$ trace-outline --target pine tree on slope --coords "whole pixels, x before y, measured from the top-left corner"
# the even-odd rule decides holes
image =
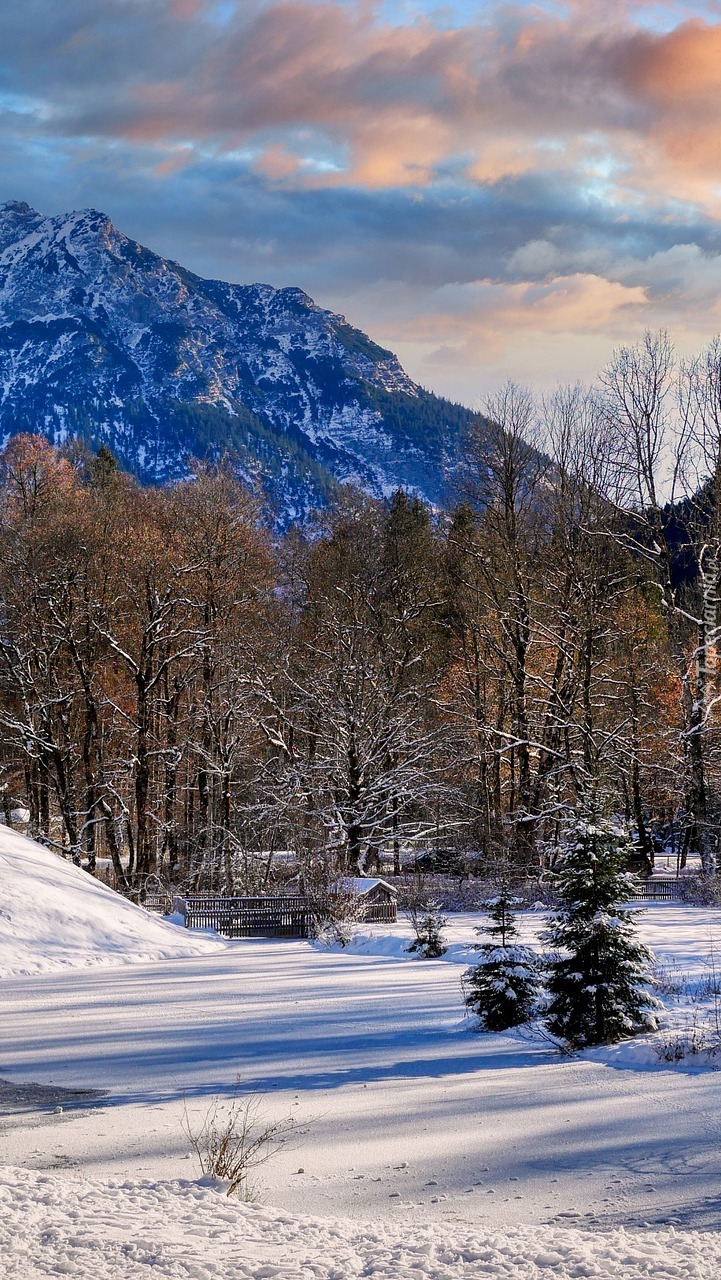
[[[484,903],[492,922],[487,928],[492,940],[477,947],[481,957],[477,964],[469,968],[463,976],[464,1003],[479,1016],[483,1029],[487,1031],[501,1031],[528,1021],[533,1013],[538,993],[537,960],[531,949],[517,943],[518,932],[512,910],[519,900],[511,897],[505,886],[498,895]]]
[[[580,816],[572,829],[570,847],[556,882],[562,905],[544,938],[561,952],[551,965],[548,987],[551,998],[547,1011],[547,1028],[574,1048],[614,1042],[654,1028],[657,1022],[652,1011],[657,1003],[647,990],[652,953],[635,938],[635,913],[619,908],[634,889],[634,878],[624,870],[631,848],[631,841],[603,820]]]

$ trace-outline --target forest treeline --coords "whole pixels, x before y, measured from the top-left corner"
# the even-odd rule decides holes
[[[273,851],[293,849],[304,865],[364,872],[411,846],[473,851],[491,867],[502,858],[532,876],[550,865],[570,815],[589,803],[627,821],[649,866],[655,842],[673,832],[681,857],[694,850],[712,870],[720,827],[717,638],[721,534],[715,497],[721,469],[721,345],[716,341],[695,360],[676,362],[664,333],[618,351],[595,389],[563,388],[541,402],[511,384],[492,399],[469,433],[454,479],[457,497],[449,511],[436,514],[402,491],[383,503],[350,492],[313,530],[274,538],[262,525],[253,496],[227,465],[195,464],[187,480],[160,488],[141,487],[103,450],[95,457],[77,445],[58,451],[39,435],[14,436],[0,456],[0,794],[7,821],[26,806],[32,834],[93,871],[99,856],[111,859],[118,887],[138,895],[153,877],[190,887],[254,892],[270,882]]]

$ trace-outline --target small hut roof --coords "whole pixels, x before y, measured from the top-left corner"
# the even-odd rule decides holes
[[[344,889],[360,896],[364,896],[380,885],[394,895],[397,895],[397,888],[385,880],[377,877],[348,877],[339,882],[339,886]]]

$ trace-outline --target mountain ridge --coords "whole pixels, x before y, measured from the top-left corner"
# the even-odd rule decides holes
[[[445,465],[473,412],[428,393],[409,378],[395,355],[349,324],[345,317],[321,307],[299,288],[207,280],[122,234],[107,215],[92,208],[48,218],[20,200],[0,204],[0,439],[24,430],[44,433],[57,445],[77,436],[95,448],[104,442],[141,480],[161,482],[186,474],[188,456],[213,457],[230,452],[246,479],[262,488],[285,522],[305,516],[311,508],[324,503],[339,484],[351,483],[379,498],[401,486],[435,504],[443,499]]]

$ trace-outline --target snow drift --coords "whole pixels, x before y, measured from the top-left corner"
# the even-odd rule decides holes
[[[222,1196],[222,1188],[190,1182],[163,1183],[116,1181],[105,1184],[90,1179],[70,1182],[24,1169],[4,1169],[0,1175],[0,1247],[6,1280],[67,1274],[99,1280],[133,1280],[151,1274],[159,1280],[248,1280],[271,1276],[284,1280],[348,1280],[362,1276],[385,1280],[551,1280],[610,1280],[622,1277],[626,1280],[710,1280],[721,1269],[721,1238],[715,1233],[613,1230],[603,1234],[569,1228],[526,1226],[503,1231],[476,1224],[428,1226],[380,1223],[367,1226],[343,1220],[321,1220],[237,1203]]]
[[[151,915],[54,853],[6,827],[0,825],[0,976],[34,974],[61,969],[116,965],[197,955],[224,947],[222,940],[187,933],[182,927]]]

